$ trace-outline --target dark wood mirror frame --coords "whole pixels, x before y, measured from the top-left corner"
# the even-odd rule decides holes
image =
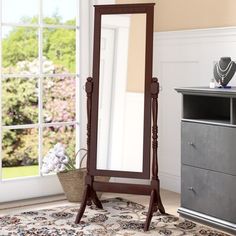
[[[152,71],[153,31],[153,10],[154,4],[127,4],[123,5],[118,5],[99,5],[95,6],[94,44],[93,67],[93,89],[91,117],[91,144],[90,161],[89,165],[90,167],[90,173],[95,176],[101,176],[124,177],[131,178],[150,179],[150,161],[151,139],[151,96],[150,92],[152,75]],[[146,39],[145,52],[146,56],[145,61],[145,79],[144,118],[143,161],[143,172],[116,171],[112,170],[97,170],[97,141],[98,119],[99,90],[100,54],[101,26],[101,21],[102,15],[115,14],[137,14],[139,13],[146,14]]]
[[[161,201],[158,173],[158,163],[157,159],[158,135],[157,119],[158,103],[159,84],[156,78],[152,78],[153,39],[153,31],[154,3],[149,3],[147,4],[127,4],[105,5],[95,5],[94,45],[93,60],[93,78],[89,77],[86,84],[87,102],[87,114],[88,118],[87,135],[88,156],[87,163],[87,175],[85,179],[85,187],[83,199],[76,219],[76,223],[79,223],[83,215],[86,205],[87,204],[91,204],[92,200],[98,208],[102,208],[102,205],[97,196],[96,191],[106,192],[135,194],[146,195],[151,195],[148,213],[144,228],[145,232],[149,227],[153,212],[158,210],[164,214],[165,210]],[[110,170],[99,170],[96,168],[97,164],[97,137],[99,90],[100,49],[101,31],[101,21],[102,15],[113,14],[138,14],[137,13],[146,14],[146,43],[145,66],[145,82],[144,105],[144,121],[143,154],[143,172],[116,171]],[[101,182],[94,180],[94,176],[104,176],[129,178],[150,179],[151,140],[151,125],[152,123],[152,170],[151,183],[150,185],[128,184],[123,183]]]

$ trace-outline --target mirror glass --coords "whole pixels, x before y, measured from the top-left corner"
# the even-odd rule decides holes
[[[145,75],[145,59],[146,37],[146,14],[116,14],[112,15],[102,15],[101,24],[100,64],[99,89],[98,133],[97,154],[97,169],[102,170],[128,171],[135,172],[143,172],[143,140],[144,118],[144,97]]]

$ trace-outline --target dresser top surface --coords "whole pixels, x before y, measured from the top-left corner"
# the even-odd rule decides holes
[[[236,97],[236,87],[226,88],[212,88],[214,89],[207,87],[182,87],[180,88],[176,88],[175,90],[180,93],[185,94],[199,95],[203,95],[208,96],[206,95],[213,96],[217,96],[232,97]]]

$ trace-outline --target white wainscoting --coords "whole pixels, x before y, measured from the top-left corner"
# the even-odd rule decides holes
[[[180,169],[181,165],[180,150],[180,130],[181,108],[181,95],[176,92],[173,88],[187,86],[208,86],[210,81],[213,77],[213,64],[223,56],[230,56],[232,60],[236,60],[236,28],[232,27],[226,28],[217,28],[197,30],[191,30],[171,32],[165,32],[155,33],[154,38],[154,71],[153,75],[158,77],[160,82],[161,88],[159,103],[159,169],[161,184],[162,188],[178,192],[180,192]],[[230,85],[236,86],[236,75]]]

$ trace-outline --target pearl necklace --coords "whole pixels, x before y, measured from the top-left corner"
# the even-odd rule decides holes
[[[226,68],[227,69],[223,69],[221,68],[219,63],[216,63],[216,71],[218,75],[221,79],[222,82],[220,83],[223,83],[225,78],[226,78],[231,70],[233,65],[233,61],[231,61]],[[224,73],[225,72],[227,73]]]
[[[233,63],[233,61],[230,61],[230,62],[225,69],[222,69],[220,65],[220,63],[217,63],[218,66],[220,71],[222,72],[226,72]]]

